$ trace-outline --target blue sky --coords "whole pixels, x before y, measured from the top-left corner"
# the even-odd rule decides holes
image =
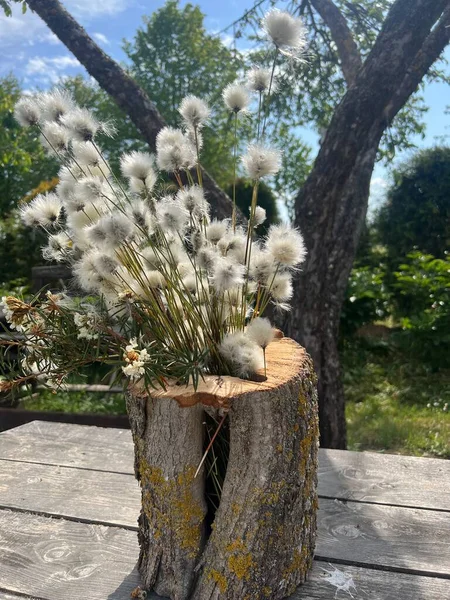
[[[84,69],[49,30],[43,22],[29,10],[23,16],[19,7],[15,7],[12,19],[0,15],[0,77],[12,72],[21,80],[25,89],[47,88],[63,76],[85,73]],[[142,22],[142,17],[151,13],[164,4],[164,0],[63,0],[64,5],[106,52],[119,62],[126,59],[121,47],[123,39],[130,39]],[[445,84],[431,84],[426,87],[425,98],[430,109],[426,115],[427,131],[424,139],[416,138],[415,143],[419,146],[429,146],[436,142],[436,136],[450,133],[450,115],[445,115],[445,107],[450,104],[449,89]],[[193,0],[205,14],[205,27],[212,32],[217,32],[225,28],[254,4],[254,0],[229,0],[222,2],[215,0]],[[382,200],[389,176],[389,169],[377,164],[372,180],[371,191],[371,207],[375,206]],[[312,131],[304,131],[306,142],[316,145],[317,135]],[[408,154],[404,153],[396,157],[395,163],[405,159]],[[230,43],[229,34],[224,34],[225,42]],[[450,48],[445,55],[450,61]]]

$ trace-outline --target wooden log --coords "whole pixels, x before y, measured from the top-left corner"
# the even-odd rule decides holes
[[[147,588],[153,589],[157,594],[176,600],[183,600],[189,597],[194,577],[194,570],[205,538],[204,521],[206,510],[203,473],[194,476],[202,455],[202,431],[203,411],[199,405],[183,409],[174,399],[145,397],[128,394],[127,407],[135,448],[135,474],[141,485],[142,506],[138,522],[140,553],[138,565],[143,584]]]
[[[267,378],[263,381],[246,381],[230,377],[206,377],[195,391],[192,387],[170,386],[165,390],[151,392],[151,398],[135,387],[128,397],[128,407],[136,454],[135,471],[141,481],[143,506],[139,523],[140,558],[139,569],[145,585],[174,600],[240,600],[269,597],[276,600],[289,596],[303,581],[312,564],[316,533],[318,428],[316,381],[311,361],[303,349],[292,340],[282,339],[273,342],[266,350]],[[206,542],[203,533],[204,504],[202,475],[192,478],[200,458],[202,443],[202,404],[230,412],[230,454],[222,495],[209,538]]]

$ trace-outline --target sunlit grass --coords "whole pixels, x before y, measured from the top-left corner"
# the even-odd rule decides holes
[[[371,450],[414,455],[431,455],[450,458],[450,372],[441,370],[433,373],[426,365],[407,359],[393,347],[385,342],[371,342],[360,340],[346,345],[343,352],[344,382],[347,401],[346,415],[347,419],[349,450]]]

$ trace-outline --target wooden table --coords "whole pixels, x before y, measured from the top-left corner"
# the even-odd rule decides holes
[[[0,434],[0,600],[27,598],[42,600],[126,600],[139,581],[135,566],[138,554],[136,522],[140,506],[139,488],[133,474],[133,450],[130,431],[36,421]],[[450,462],[442,460],[344,451],[321,450],[319,484],[320,503],[319,528],[315,565],[309,580],[292,598],[306,600],[358,599],[371,600],[450,600]]]

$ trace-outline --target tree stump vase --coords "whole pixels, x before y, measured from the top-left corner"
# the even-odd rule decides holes
[[[138,565],[144,587],[173,600],[259,600],[265,598],[276,600],[287,597],[304,581],[312,563],[316,536],[318,427],[316,380],[311,360],[304,350],[291,339],[276,339],[266,349],[267,379],[260,383],[229,377],[207,377],[194,392],[192,387],[173,386],[147,395],[134,387],[128,394],[127,405],[135,447],[135,472],[142,489],[142,506],[139,522],[140,557]],[[211,410],[229,411],[230,451],[220,504],[216,512],[210,535],[206,535],[205,474],[202,470],[194,477],[203,453],[204,417],[205,405]]]

